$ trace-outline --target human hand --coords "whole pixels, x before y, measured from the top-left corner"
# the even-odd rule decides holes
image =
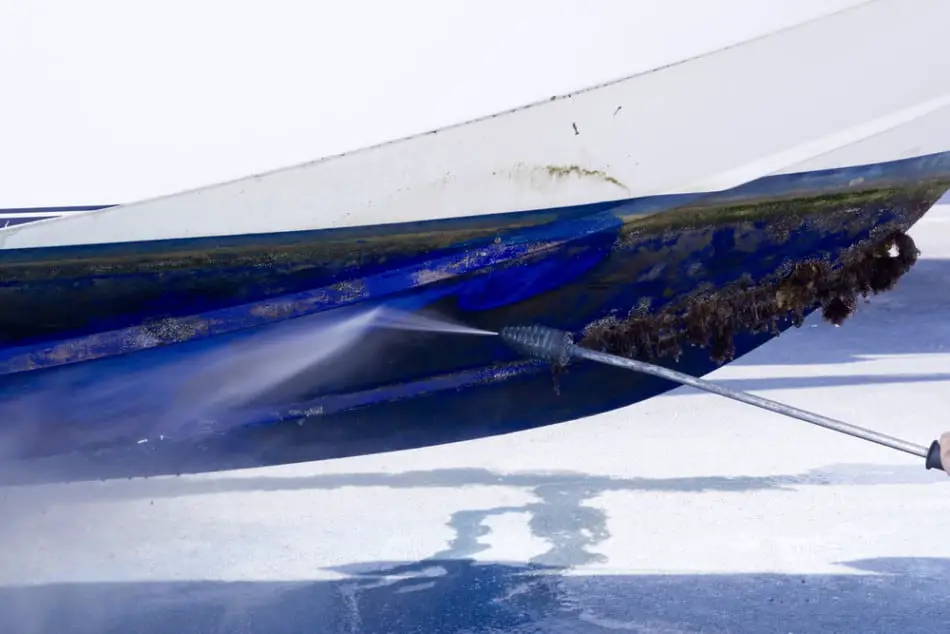
[[[950,475],[950,431],[949,431],[942,434],[939,440],[941,462],[944,470],[946,472]]]

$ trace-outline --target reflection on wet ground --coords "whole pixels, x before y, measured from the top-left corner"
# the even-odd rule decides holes
[[[269,583],[221,582],[74,584],[0,589],[0,630],[20,634],[68,633],[73,634],[283,634],[288,632],[454,634],[513,632],[519,634],[569,632],[579,634],[624,631],[647,633],[784,633],[793,632],[932,633],[945,631],[950,609],[943,586],[950,572],[950,559],[887,558],[844,563],[871,575],[782,575],[776,574],[563,576],[547,567],[476,563],[458,559],[435,559],[409,564],[366,563],[339,571],[354,575],[343,581]]]

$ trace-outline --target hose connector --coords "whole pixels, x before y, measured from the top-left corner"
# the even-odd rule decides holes
[[[500,336],[505,343],[525,356],[544,360],[558,366],[564,366],[569,363],[573,354],[574,339],[570,333],[556,329],[537,325],[529,326],[513,326],[504,328],[499,332]]]
[[[941,446],[939,441],[935,440],[929,448],[926,460],[926,468],[929,469],[944,470],[944,466],[942,462],[941,452]]]

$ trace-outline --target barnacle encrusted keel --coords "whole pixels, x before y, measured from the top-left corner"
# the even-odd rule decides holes
[[[778,323],[788,319],[798,328],[808,312],[819,309],[825,320],[839,326],[854,313],[859,299],[892,289],[898,280],[909,271],[917,260],[919,252],[912,238],[899,228],[857,244],[833,263],[819,258],[797,263],[788,270],[755,283],[746,278],[713,292],[698,292],[652,313],[642,308],[633,310],[624,318],[609,317],[590,324],[585,330],[579,343],[584,346],[627,357],[644,359],[679,358],[685,345],[709,348],[710,356],[717,363],[729,362],[735,354],[733,336],[742,331],[779,333]]]

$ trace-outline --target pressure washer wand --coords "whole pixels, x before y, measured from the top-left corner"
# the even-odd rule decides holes
[[[576,345],[570,333],[551,328],[536,325],[504,328],[499,334],[508,345],[525,355],[545,360],[560,366],[566,365],[574,358],[581,358],[655,376],[749,404],[775,413],[807,422],[923,458],[927,469],[943,469],[939,441],[934,441],[928,448],[814,413],[744,392],[730,389],[709,381],[656,365],[601,352]]]

